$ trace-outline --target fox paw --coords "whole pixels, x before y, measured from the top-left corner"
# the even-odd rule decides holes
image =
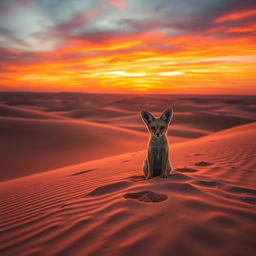
[[[162,174],[161,177],[164,178],[168,178],[168,175],[166,174]]]

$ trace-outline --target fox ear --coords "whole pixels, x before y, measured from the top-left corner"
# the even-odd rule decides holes
[[[171,121],[173,113],[172,109],[167,109],[165,110],[164,110],[160,118],[161,119],[166,122],[167,122],[168,125]]]
[[[146,124],[148,125],[149,123],[155,120],[154,116],[150,113],[148,111],[142,110],[141,113],[141,117],[142,119],[145,123]]]

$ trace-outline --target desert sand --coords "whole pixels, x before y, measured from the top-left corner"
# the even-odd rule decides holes
[[[187,97],[169,98],[165,95],[163,104],[160,97],[150,98],[124,96],[128,98],[117,99],[110,96],[102,95],[92,101],[88,96],[74,95],[55,96],[15,95],[4,94],[0,98],[1,107],[1,154],[5,157],[1,165],[0,199],[1,203],[0,232],[0,255],[185,255],[208,255],[235,256],[254,255],[256,250],[255,237],[256,230],[255,141],[256,130],[255,115],[255,105],[250,97],[244,99]],[[142,171],[142,163],[145,157],[148,136],[137,114],[139,108],[146,108],[157,113],[168,104],[172,104],[175,113],[169,136],[170,144],[170,157],[174,170],[168,179],[156,178],[149,180],[144,179]],[[80,98],[81,104],[75,104],[75,100]]]
[[[70,93],[7,93],[1,92],[0,97],[0,167],[0,181],[24,176],[102,158],[146,149],[148,138],[147,130],[139,115],[140,110],[146,109],[158,115],[163,109],[171,106],[174,111],[174,117],[169,132],[169,139],[172,144],[205,136],[232,127],[256,121],[255,106],[255,97],[243,96],[188,96],[182,95],[178,96],[162,95],[114,95]]]

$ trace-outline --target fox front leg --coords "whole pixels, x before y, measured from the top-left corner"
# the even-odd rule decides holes
[[[143,169],[145,178],[147,179],[149,172],[149,167],[148,160],[147,158],[144,162]]]
[[[154,157],[152,156],[148,156],[147,165],[148,163],[148,172],[146,178],[146,179],[150,179],[153,178],[153,174],[154,166],[153,167],[154,161]]]
[[[164,178],[168,178],[168,152],[164,152],[162,159],[161,177]]]

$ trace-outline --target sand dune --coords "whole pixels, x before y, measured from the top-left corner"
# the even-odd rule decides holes
[[[1,148],[0,146],[1,163],[0,180],[5,180],[65,166],[100,158],[141,149],[145,148],[147,142],[147,138],[146,134],[133,131],[108,125],[83,121],[69,120],[52,120],[48,119],[44,120],[19,118],[0,118],[0,134]]]
[[[90,109],[86,108],[86,109],[75,110],[69,111],[63,114],[65,116],[71,117],[74,118],[94,118],[95,121],[95,118],[98,122],[98,119],[110,119],[114,117],[125,116],[130,113],[130,112],[115,108],[111,108],[103,107],[104,108],[94,109],[96,108]]]
[[[244,96],[223,96],[218,98],[209,96],[149,95],[99,95],[76,93],[0,93],[0,151],[1,155],[0,164],[1,168],[0,175],[0,180],[5,180],[78,163],[142,149],[146,147],[148,135],[147,130],[140,117],[139,113],[141,109],[148,109],[158,116],[164,108],[173,107],[174,115],[168,134],[171,143],[183,142],[211,134],[218,131],[243,124],[254,122],[256,118],[254,97]]]
[[[249,123],[253,121],[254,120],[250,118],[246,118],[242,116],[234,116],[231,114],[227,115],[223,114],[217,114],[213,113],[210,111],[205,111],[203,112],[176,114],[173,123],[179,125],[186,124],[190,127],[194,128],[203,129],[207,131],[211,131],[213,132],[218,131],[229,128],[239,125]]]
[[[50,113],[45,113],[41,111],[33,109],[27,109],[23,107],[18,106],[20,107],[9,106],[4,104],[0,104],[0,117],[16,117],[23,118],[42,119],[61,119],[61,117],[56,116]]]
[[[255,240],[256,224],[255,151],[255,136],[256,122],[236,127],[197,139],[171,145],[171,158],[174,168],[172,175],[167,180],[157,177],[151,180],[144,180],[141,167],[146,151],[140,151],[88,162],[0,183],[1,216],[0,223],[0,255],[141,255],[186,255],[254,256],[256,249]]]
[[[218,131],[229,128],[235,125],[239,125],[256,121],[256,112],[255,97],[251,96],[202,96],[162,95],[114,95],[71,93],[55,93],[50,94],[42,93],[0,93],[0,102],[6,106],[18,109],[30,108],[30,110],[35,110],[45,116],[51,114],[62,119],[70,118],[109,124],[127,128],[134,130],[142,129],[143,125],[139,117],[139,113],[141,109],[146,109],[158,115],[165,108],[172,107],[175,114],[173,121],[173,125],[183,126],[183,130],[188,129],[200,129],[205,131],[205,133],[195,135],[194,137],[202,136],[206,133]]]

